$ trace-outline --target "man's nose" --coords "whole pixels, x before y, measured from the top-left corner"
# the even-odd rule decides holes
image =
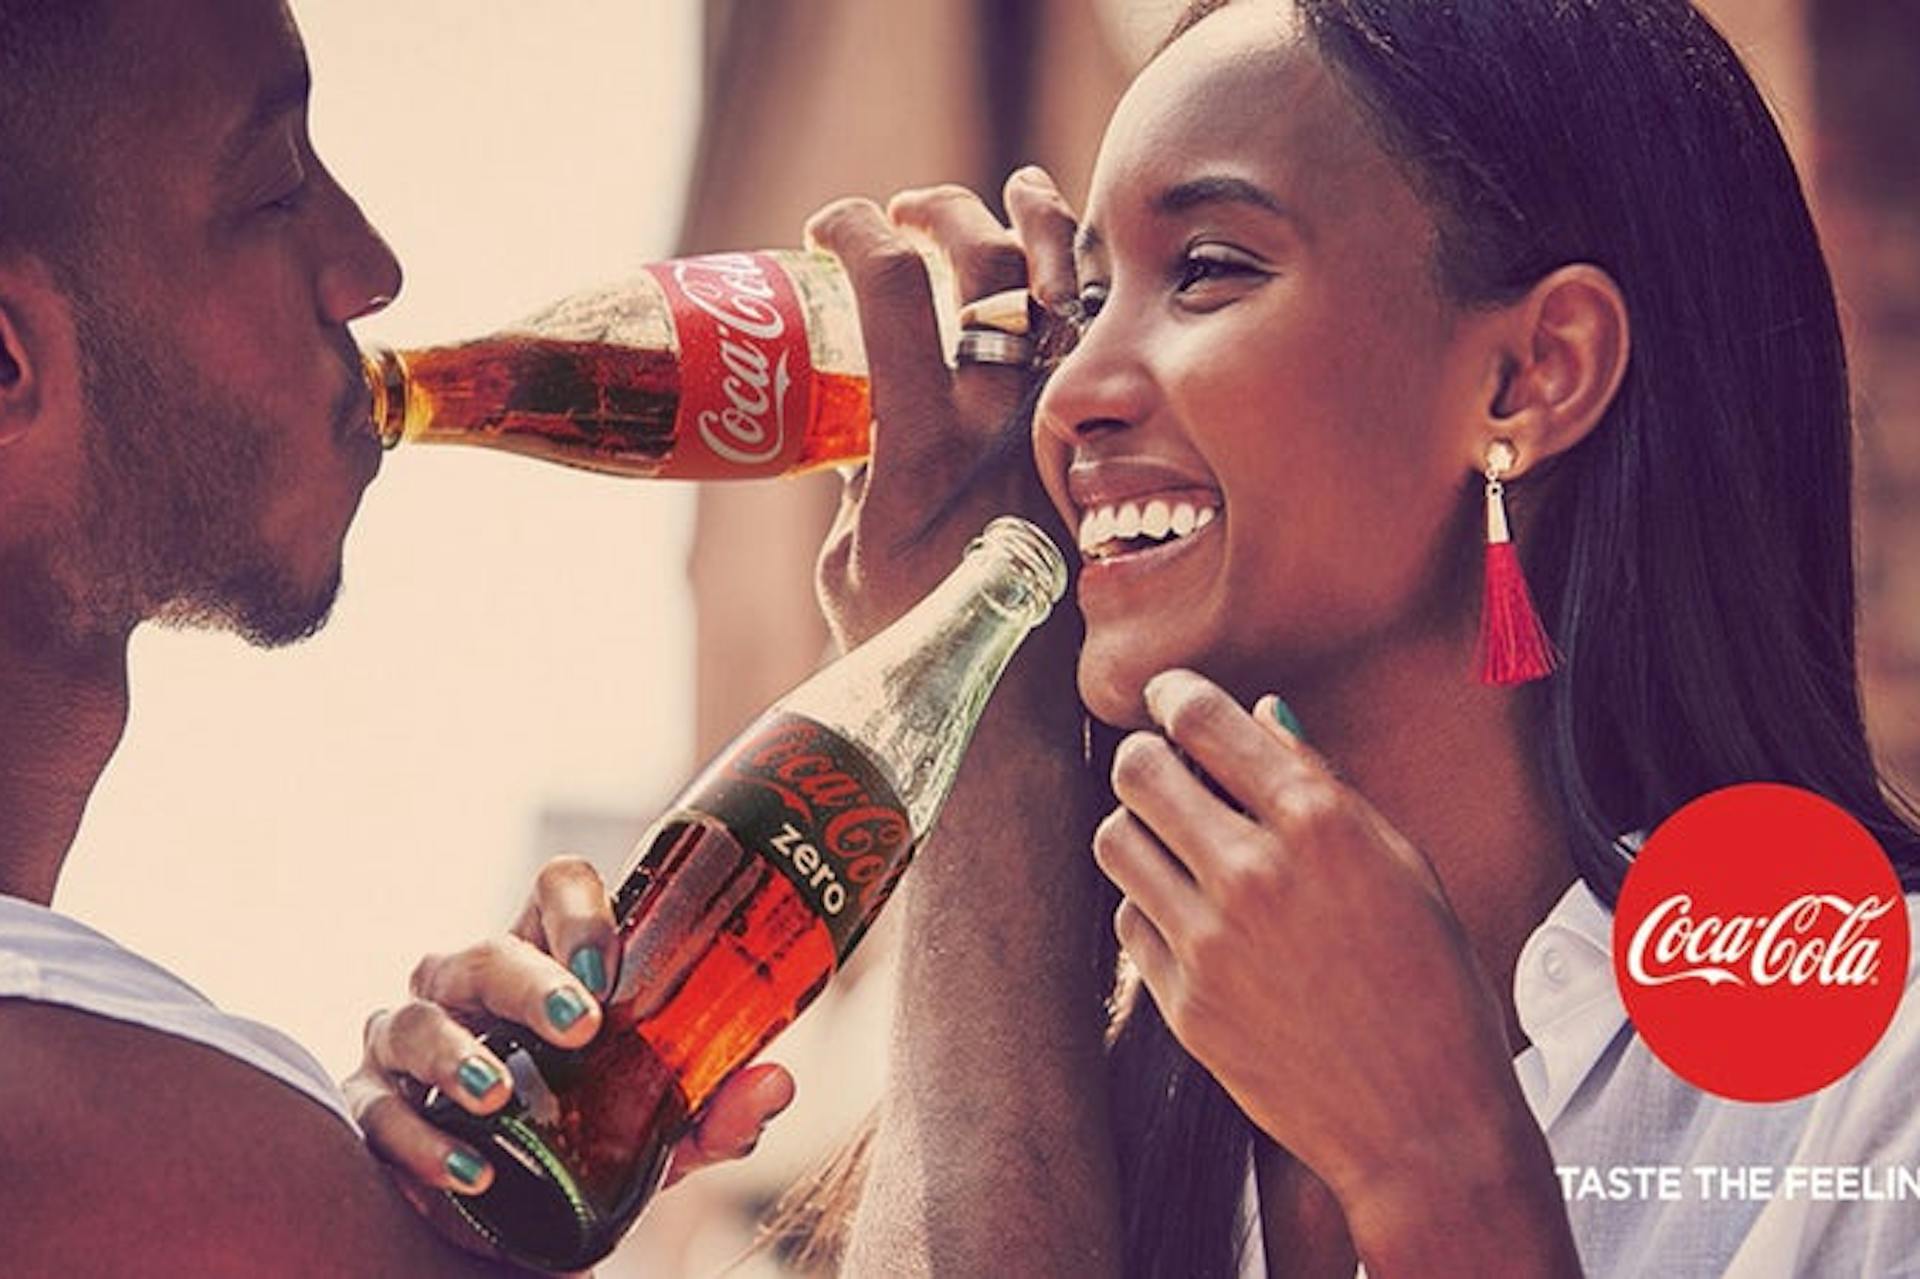
[[[331,252],[321,270],[318,293],[323,320],[330,326],[340,326],[379,312],[396,298],[403,284],[403,271],[393,251],[351,198],[341,194],[342,206]]]

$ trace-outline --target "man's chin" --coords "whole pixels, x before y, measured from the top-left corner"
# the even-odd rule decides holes
[[[279,648],[303,641],[323,628],[330,616],[342,583],[337,569],[321,587],[301,590],[297,584],[268,575],[248,575],[225,583],[220,589],[180,597],[154,612],[151,620],[168,629],[228,631],[259,648]]]

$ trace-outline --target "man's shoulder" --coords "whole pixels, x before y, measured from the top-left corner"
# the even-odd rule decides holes
[[[0,1218],[9,1222],[7,1274],[67,1273],[79,1256],[103,1273],[288,1274],[477,1273],[431,1240],[349,1127],[299,1091],[251,1066],[199,1042],[61,1006],[0,998],[0,1151]]]

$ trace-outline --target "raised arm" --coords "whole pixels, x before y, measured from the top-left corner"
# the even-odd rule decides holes
[[[1111,941],[1087,841],[1098,814],[1081,756],[1081,716],[1072,673],[1078,630],[1065,609],[1017,658],[990,707],[941,823],[905,883],[905,926],[889,1081],[843,1271],[849,1275],[1094,1275],[1117,1272],[1119,1229],[1103,1060],[1104,1002],[1111,984]],[[1050,184],[1029,184],[1012,197],[1034,248],[1028,253],[970,192],[948,187],[898,196],[888,214],[861,200],[832,205],[813,220],[809,235],[843,258],[855,282],[873,370],[877,449],[869,470],[853,480],[820,564],[821,597],[842,640],[864,639],[931,585],[990,516],[1016,510],[1060,531],[1034,480],[1019,410],[1033,388],[1027,370],[971,365],[949,371],[937,342],[925,273],[899,230],[908,225],[929,234],[950,253],[963,302],[1027,283],[1028,261],[1057,294],[1072,221]]]

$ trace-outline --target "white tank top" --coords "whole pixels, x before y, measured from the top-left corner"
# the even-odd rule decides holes
[[[195,989],[164,968],[141,957],[98,932],[58,912],[19,898],[0,894],[0,999],[15,998],[63,1006],[166,1033],[217,1049],[288,1084],[354,1126],[339,1088],[314,1057],[287,1035],[264,1024],[224,1013]]]

